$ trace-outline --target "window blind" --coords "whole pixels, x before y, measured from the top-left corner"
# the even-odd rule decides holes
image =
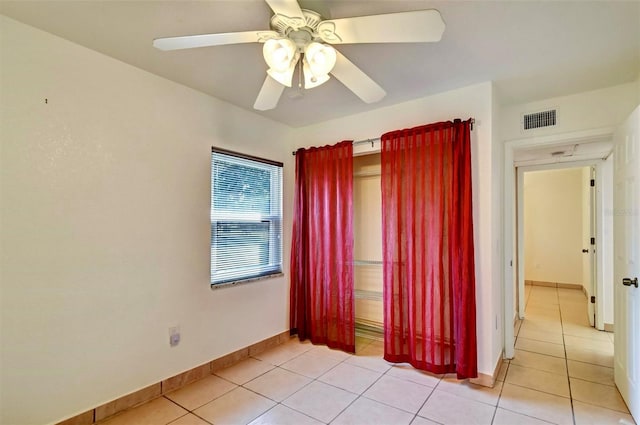
[[[212,147],[211,180],[211,284],[214,285],[252,279],[282,272],[282,164],[275,162],[218,149]]]

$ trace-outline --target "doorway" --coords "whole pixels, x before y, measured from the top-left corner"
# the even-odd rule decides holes
[[[612,129],[607,128],[536,138],[529,138],[505,142],[504,157],[504,205],[503,226],[504,253],[503,268],[504,324],[504,357],[510,359],[514,357],[515,334],[514,324],[525,311],[524,270],[522,266],[522,254],[518,248],[518,228],[523,218],[518,216],[518,202],[522,200],[517,195],[523,191],[518,186],[518,167],[535,166],[541,169],[564,168],[582,166],[595,166],[597,171],[596,184],[596,201],[598,205],[596,212],[596,239],[606,244],[603,235],[607,234],[611,236],[611,231],[605,227],[603,218],[608,210],[609,220],[611,213],[610,199],[613,187],[611,175],[613,170],[611,157],[612,141]],[[605,294],[604,285],[612,287],[612,280],[606,276],[612,273],[612,258],[602,255],[597,257],[596,292]],[[569,151],[569,155],[559,157],[553,153],[564,150]],[[604,328],[604,323],[595,323],[598,328]],[[596,318],[606,316],[601,313]]]
[[[594,332],[598,311],[611,311],[614,305],[605,305],[595,308],[597,304],[605,304],[606,299],[596,286],[599,249],[596,243],[597,225],[596,219],[597,215],[596,166],[577,166],[570,165],[518,167],[518,235],[520,256],[519,274],[524,279],[523,291],[518,293],[520,318],[530,325],[515,329],[516,337],[560,343],[571,342],[566,349],[571,349],[573,344],[582,342],[611,360],[613,354],[612,335],[600,334]],[[559,333],[532,331],[534,321],[531,315],[540,314],[540,309],[550,312],[560,312],[562,317],[557,321],[563,325]],[[588,342],[579,338],[589,338]]]
[[[595,166],[568,166],[560,164],[555,166],[536,166],[518,167],[518,252],[520,257],[518,283],[518,311],[520,319],[525,318],[523,285],[531,285],[578,290],[586,299],[584,316],[592,327],[595,323],[595,306],[600,297],[596,293],[596,217]]]

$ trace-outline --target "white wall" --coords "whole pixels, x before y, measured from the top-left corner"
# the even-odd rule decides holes
[[[493,194],[494,187],[502,187],[500,171],[494,169],[493,156],[498,153],[493,150],[494,136],[492,130],[494,101],[492,83],[482,83],[425,98],[325,122],[295,130],[293,143],[300,147],[331,144],[347,139],[359,140],[378,137],[388,131],[457,118],[466,119],[472,117],[476,119],[472,136],[472,160],[474,236],[476,263],[476,295],[478,350],[478,367],[480,373],[493,374],[496,363],[502,354],[502,301],[499,296],[501,285],[501,269],[494,269],[495,255],[500,256],[500,238],[493,244],[493,239],[501,229],[492,229],[495,223],[493,214],[499,213]],[[357,151],[365,151],[367,146],[359,145]]]
[[[494,321],[492,335],[492,352],[494,356],[497,352],[500,356],[503,354],[506,328],[513,330],[512,319],[506,320],[504,314],[505,292],[504,287],[505,283],[504,268],[504,219],[503,215],[504,195],[504,151],[501,132],[499,124],[502,118],[496,87],[492,88],[492,148],[491,152],[492,210],[491,214],[492,220],[492,263],[491,267],[493,280],[492,289],[492,300]]]
[[[525,254],[525,279],[537,281],[582,284],[582,192],[582,167],[556,170],[525,172],[524,177],[524,232]]]
[[[533,137],[555,135],[570,132],[616,126],[624,121],[640,101],[640,81],[588,92],[567,96],[553,98],[524,104],[508,105],[501,108],[501,120],[500,131],[503,141]],[[557,125],[553,127],[543,128],[525,132],[521,131],[521,114],[540,111],[557,107]]]
[[[0,16],[1,162],[1,336],[0,424],[47,424],[81,412],[288,329],[288,285],[285,277],[212,291],[209,285],[209,239],[210,147],[214,145],[285,162],[285,271],[288,267],[294,165],[288,140],[289,128],[40,31]],[[168,347],[168,327],[180,324],[183,339],[177,348]]]

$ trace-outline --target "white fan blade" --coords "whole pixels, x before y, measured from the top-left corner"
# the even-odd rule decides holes
[[[337,56],[336,63],[331,73],[335,77],[362,100],[367,103],[373,103],[382,99],[387,93],[374,81],[354,64],[338,51],[336,51]]]
[[[254,104],[254,109],[263,111],[273,109],[277,106],[279,100],[285,88],[285,86],[279,83],[269,76],[267,76],[260,91]]]
[[[268,39],[278,37],[278,33],[274,31],[248,31],[244,32],[209,34],[185,36],[171,37],[154,39],[153,46],[161,50],[174,50],[213,46],[231,44],[250,43],[255,42],[264,42]]]
[[[393,43],[416,42],[435,42],[441,39],[445,26],[440,14],[436,9],[404,12],[338,19],[323,21],[318,24],[317,30],[323,40],[328,43],[335,44],[366,43]]]
[[[298,3],[297,0],[265,0],[266,2],[275,14],[288,18],[288,24],[296,29],[306,26],[306,20]]]

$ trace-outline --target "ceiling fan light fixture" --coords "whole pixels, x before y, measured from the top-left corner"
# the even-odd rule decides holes
[[[334,67],[336,62],[337,56],[335,49],[329,45],[316,42],[311,42],[304,48],[304,57],[305,65],[308,65],[310,72],[314,74],[317,77],[328,74]]]
[[[309,89],[314,88],[323,84],[329,80],[330,78],[328,74],[315,75],[315,74],[311,72],[309,65],[305,61],[303,65],[303,69],[304,77],[305,81],[304,86],[305,89]]]
[[[265,60],[270,69],[276,72],[286,72],[295,65],[299,58],[299,53],[295,44],[292,40],[285,38],[278,39],[269,39],[264,43],[263,54]]]
[[[298,88],[308,88],[316,87],[329,80],[329,73],[364,102],[371,103],[381,100],[386,94],[383,88],[341,53],[333,48],[332,44],[390,43],[419,43],[440,41],[445,28],[445,24],[439,11],[432,9],[358,16],[324,20],[319,13],[301,8],[298,0],[265,0],[274,14],[270,21],[270,30],[259,30],[159,38],[153,40],[153,46],[161,50],[173,50],[246,43],[264,43],[263,55],[268,67],[267,75],[253,107],[258,110],[274,109],[286,87],[291,87],[294,73],[298,65]]]
[[[272,78],[281,84],[287,87],[292,87],[292,80],[296,65],[296,62],[292,62],[289,68],[284,71],[278,71],[272,68],[267,70],[267,74]]]

